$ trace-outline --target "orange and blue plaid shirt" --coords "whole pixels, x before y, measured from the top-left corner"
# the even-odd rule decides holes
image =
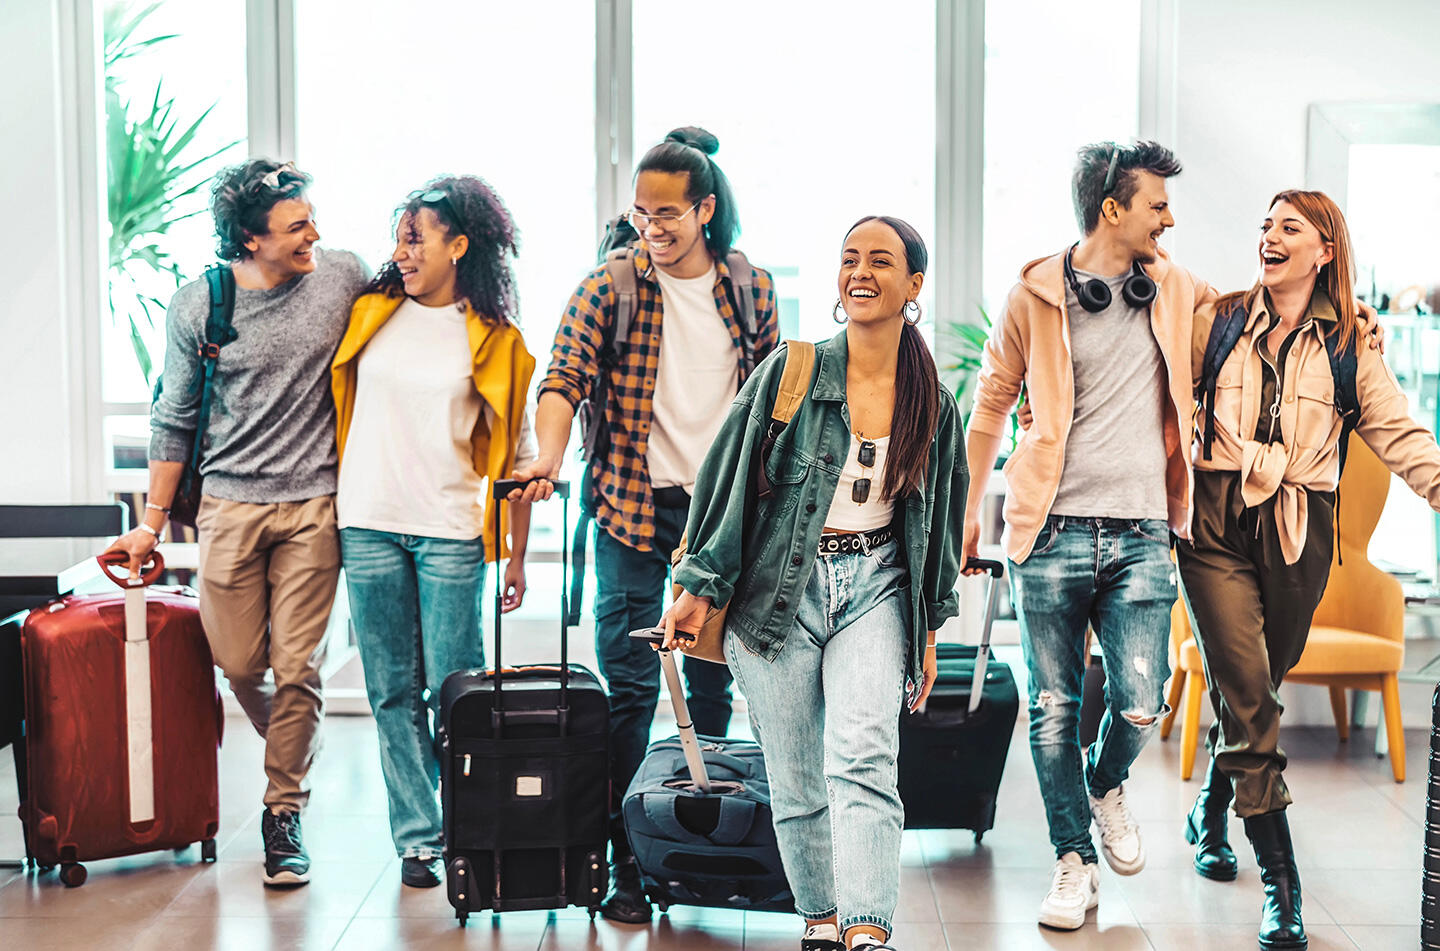
[[[595,491],[593,505],[597,522],[617,540],[639,551],[651,551],[654,529],[655,506],[646,459],[661,341],[663,310],[660,287],[645,249],[637,246],[632,258],[636,272],[636,310],[627,341],[614,342],[620,358],[611,375],[607,427],[610,447],[603,457],[588,460]],[[575,408],[588,396],[597,373],[606,329],[614,320],[619,297],[603,264],[585,277],[570,300],[555,337],[550,365],[538,391],[559,393]],[[734,289],[725,260],[716,261],[715,305],[731,334],[742,385],[749,371],[745,359],[747,342],[757,365],[778,344],[778,317],[773,278],[766,270],[752,267],[755,322],[755,337],[746,342],[731,296]]]

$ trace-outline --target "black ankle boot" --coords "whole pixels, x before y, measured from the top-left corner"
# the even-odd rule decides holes
[[[600,914],[608,920],[633,924],[642,924],[651,920],[652,909],[644,890],[638,868],[633,858],[629,858],[611,865],[612,888],[600,907]]]
[[[1194,868],[1201,876],[1218,881],[1234,881],[1238,873],[1236,856],[1228,843],[1228,808],[1233,796],[1233,787],[1229,778],[1216,767],[1212,758],[1205,783],[1186,820],[1185,837],[1188,843],[1196,846]]]
[[[1301,916],[1301,886],[1296,865],[1286,814],[1283,809],[1244,819],[1245,831],[1255,850],[1265,896],[1258,940],[1260,949],[1294,951],[1309,948]]]

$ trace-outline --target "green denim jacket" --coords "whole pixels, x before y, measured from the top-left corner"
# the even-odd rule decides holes
[[[775,443],[766,470],[775,490],[770,499],[757,500],[753,479],[785,362],[786,347],[778,348],[745,382],[699,471],[687,522],[687,554],[675,569],[674,580],[693,595],[711,598],[715,605],[729,605],[726,628],[750,650],[773,661],[796,622],[799,600],[812,573],[824,524],[849,449],[852,432],[846,400],[847,338],[844,332],[817,346],[813,385],[805,401]],[[926,633],[958,613],[957,585],[969,478],[961,419],[953,396],[941,387],[937,434],[931,449],[924,490],[897,501],[895,524],[908,560],[912,606],[910,677],[921,669]]]

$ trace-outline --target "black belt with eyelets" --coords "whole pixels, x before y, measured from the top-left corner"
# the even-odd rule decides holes
[[[887,527],[867,532],[839,533],[822,534],[818,548],[819,554],[837,554],[864,553],[868,555],[871,549],[889,542],[894,538],[894,527]]]

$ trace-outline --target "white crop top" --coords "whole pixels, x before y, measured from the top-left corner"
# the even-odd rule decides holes
[[[889,436],[874,439],[875,447],[874,466],[860,466],[859,455],[862,439],[853,435],[832,503],[824,523],[827,528],[853,532],[876,530],[890,525],[893,515],[894,501],[881,497],[888,449]],[[855,502],[852,497],[855,481],[870,478],[870,488],[867,500],[862,503]]]

